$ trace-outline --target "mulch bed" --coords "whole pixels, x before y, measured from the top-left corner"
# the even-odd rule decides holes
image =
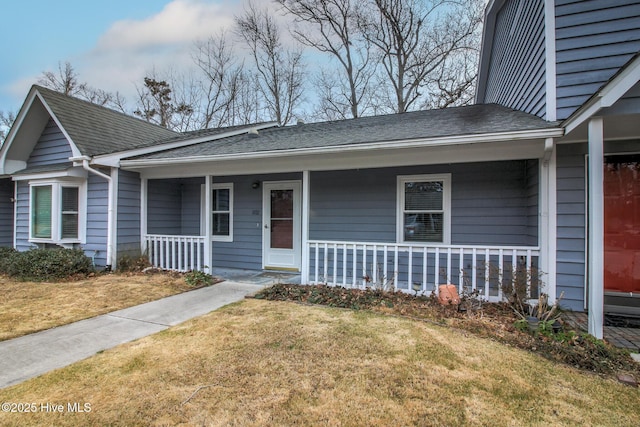
[[[561,331],[557,334],[546,335],[521,331],[513,325],[519,319],[507,303],[484,303],[480,305],[463,301],[462,310],[457,306],[442,306],[434,296],[412,295],[402,292],[393,292],[370,289],[365,290],[321,285],[316,286],[283,284],[277,284],[260,292],[254,298],[281,301],[295,301],[301,303],[360,310],[370,310],[386,314],[407,317],[417,320],[427,321],[467,331],[482,337],[495,340],[504,344],[534,352],[548,359],[569,365],[582,370],[608,375],[626,373],[640,379],[640,365],[632,359],[627,351],[616,348],[589,335],[572,330],[568,324],[564,323]]]

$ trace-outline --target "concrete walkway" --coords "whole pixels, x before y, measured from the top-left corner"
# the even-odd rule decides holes
[[[190,319],[210,312],[228,304],[241,300],[246,296],[262,289],[262,285],[226,281],[216,285],[180,294],[44,331],[0,342],[0,389],[13,385],[55,369],[63,367],[89,357],[100,351],[153,334]]]

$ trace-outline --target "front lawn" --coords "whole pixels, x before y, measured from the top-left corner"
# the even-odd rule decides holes
[[[149,337],[104,352],[86,360],[0,391],[0,402],[34,402],[37,413],[0,412],[0,425],[15,426],[55,425],[60,426],[91,425],[201,425],[214,426],[307,425],[379,426],[400,425],[450,426],[465,425],[478,426],[511,425],[640,426],[639,391],[609,378],[587,373],[555,363],[528,352],[461,330],[423,321],[360,310],[349,310],[253,299],[237,303]],[[47,404],[63,405],[64,413],[46,412]],[[69,403],[90,410],[80,413],[69,413]]]
[[[83,280],[56,282],[27,282],[19,281],[0,275],[0,341],[47,329],[65,324],[180,293],[195,288],[186,284],[183,276],[179,274],[143,274],[101,274]]]

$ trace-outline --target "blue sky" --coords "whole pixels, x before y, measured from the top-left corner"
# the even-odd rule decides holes
[[[36,82],[43,71],[56,71],[59,62],[69,61],[79,75],[79,80],[97,88],[120,93],[130,98],[135,92],[135,83],[139,83],[154,68],[161,70],[171,67],[179,69],[190,64],[189,52],[195,40],[204,38],[232,25],[233,19],[242,9],[239,0],[110,0],[106,1],[80,0],[19,0],[4,3],[0,20],[0,111],[15,111],[21,106],[30,86]]]

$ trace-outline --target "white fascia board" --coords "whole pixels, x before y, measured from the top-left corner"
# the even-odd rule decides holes
[[[155,153],[155,152],[178,148],[199,143],[216,140],[239,135],[249,132],[251,130],[260,130],[273,127],[278,126],[277,122],[268,122],[258,125],[248,125],[239,129],[219,134],[200,137],[147,147],[119,152],[103,155],[98,155],[93,157],[92,164],[114,167],[119,167],[122,159],[124,158]]]
[[[603,108],[611,107],[627,92],[636,84],[640,81],[640,55],[633,62],[629,64],[616,76],[607,84],[603,87],[574,113],[561,124],[565,129],[567,134],[569,133],[596,114]]]
[[[72,178],[87,178],[87,172],[83,169],[73,168],[63,171],[42,172],[30,174],[12,176],[12,181],[23,181],[36,180],[49,179]]]
[[[74,157],[81,156],[82,154],[72,139],[62,125],[45,100],[40,93],[36,90],[36,95],[40,100],[47,111],[67,140],[71,148],[72,153]]]
[[[451,136],[431,139],[405,140],[375,143],[352,144],[352,145],[280,150],[205,156],[193,156],[177,158],[155,159],[125,160],[121,161],[122,167],[152,167],[173,164],[231,160],[243,159],[241,160],[264,158],[282,157],[312,154],[331,154],[347,152],[357,152],[375,150],[433,147],[508,141],[555,138],[563,136],[564,132],[562,128],[552,128],[539,130],[473,135]]]

